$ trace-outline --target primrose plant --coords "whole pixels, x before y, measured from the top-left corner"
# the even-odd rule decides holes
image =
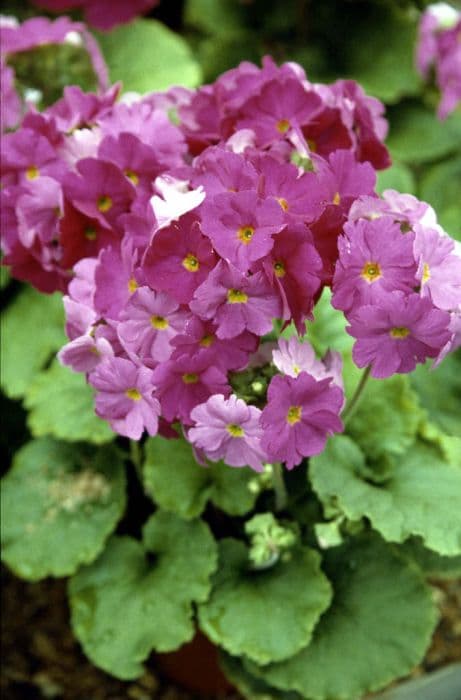
[[[96,94],[67,86],[63,98],[40,113],[30,108],[17,131],[4,135],[2,157],[5,228],[3,261],[15,276],[45,293],[63,292],[67,338],[55,361],[24,392],[34,440],[21,449],[4,481],[4,559],[12,569],[23,577],[68,576],[73,629],[88,656],[101,668],[125,680],[139,676],[150,651],[172,651],[193,637],[197,625],[221,650],[224,671],[247,698],[311,699],[358,698],[409,672],[424,656],[437,616],[424,574],[461,567],[461,455],[459,442],[432,423],[406,375],[431,358],[436,366],[461,344],[461,259],[459,249],[438,223],[434,209],[416,197],[389,189],[376,193],[376,172],[389,166],[383,105],[350,79],[313,85],[297,63],[276,64],[267,56],[260,68],[246,61],[200,89],[177,88],[117,102],[117,86]],[[112,533],[125,512],[124,460],[129,463],[129,480],[140,479],[148,505],[132,499],[116,535]]]

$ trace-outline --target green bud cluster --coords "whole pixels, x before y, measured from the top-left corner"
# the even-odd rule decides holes
[[[297,536],[293,528],[288,525],[283,525],[276,519],[272,513],[264,513],[256,515],[245,524],[245,532],[250,538],[250,543],[249,558],[254,569],[266,569],[272,566],[296,544],[297,540]]]

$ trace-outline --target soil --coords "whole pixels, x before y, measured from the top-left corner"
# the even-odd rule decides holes
[[[23,582],[4,569],[2,573],[2,654],[3,664],[1,686],[3,700],[40,700],[44,699],[69,700],[220,700],[242,700],[230,688],[227,693],[194,693],[172,684],[167,677],[173,664],[170,655],[151,656],[146,666],[146,673],[136,682],[122,682],[97,669],[88,662],[71,633],[64,581],[51,579],[33,584]],[[419,675],[461,659],[461,580],[448,582],[434,581],[434,593],[441,612],[441,618],[425,660],[412,675]],[[183,682],[187,685],[189,681],[186,673]]]

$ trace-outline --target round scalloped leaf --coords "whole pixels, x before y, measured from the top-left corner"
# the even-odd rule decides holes
[[[331,598],[331,588],[320,568],[320,557],[316,552],[307,548],[299,548],[291,551],[291,558],[287,561],[280,561],[270,569],[257,571],[248,569],[248,550],[242,542],[231,539],[220,541],[220,566],[214,577],[210,599],[199,608],[199,623],[202,630],[211,640],[233,655],[244,655],[261,664],[290,657],[309,642],[314,628],[320,616],[328,606]]]
[[[201,83],[201,71],[189,47],[183,38],[158,21],[151,19],[139,19],[118,27],[107,33],[98,32],[97,37],[109,70],[111,82],[122,81],[124,91],[135,91],[141,94],[156,90],[164,90],[174,85],[181,85],[187,87],[195,87]]]
[[[419,538],[411,538],[404,543],[398,546],[398,550],[401,554],[415,563],[423,572],[427,577],[446,579],[453,579],[461,576],[461,555],[450,557],[440,555],[428,549],[424,546]]]
[[[439,121],[434,112],[416,103],[399,105],[398,109],[392,116],[390,133],[387,141],[387,145],[393,157],[400,161],[414,163],[422,163],[440,158],[458,150],[461,137],[461,115],[454,113],[443,122]]]
[[[427,547],[443,555],[455,556],[461,553],[461,463],[454,465],[445,461],[436,447],[420,442],[414,443],[410,449],[400,457],[389,479],[378,487],[362,478],[366,468],[364,453],[349,437],[340,435],[328,441],[325,451],[310,461],[309,475],[314,490],[325,505],[335,504],[349,519],[354,521],[366,516],[387,541],[402,542],[412,535],[420,536]]]
[[[313,700],[348,700],[362,698],[365,693],[377,690],[393,680],[410,672],[423,658],[437,619],[437,612],[431,596],[431,591],[415,568],[393,552],[393,549],[377,538],[354,539],[347,545],[326,552],[325,570],[334,587],[333,603],[317,625],[311,644],[289,660],[263,668],[250,664],[248,670],[262,677],[266,682],[283,690],[294,690]]]
[[[376,459],[383,455],[399,455],[405,452],[415,440],[419,424],[425,416],[425,411],[421,409],[416,393],[411,389],[408,377],[400,375],[395,375],[384,382],[380,380],[369,379],[357,409],[353,414],[347,425],[347,433],[357,442],[368,457]]]
[[[263,680],[251,674],[244,666],[241,660],[223,652],[220,656],[220,665],[226,676],[229,680],[238,690],[241,695],[248,700],[303,700],[303,697],[296,692],[288,691],[289,692],[282,691],[270,686]]]
[[[66,341],[64,333],[64,313],[61,294],[44,295],[29,287],[23,289],[9,305],[2,316],[1,351],[2,363],[1,382],[3,391],[11,398],[19,398],[23,396],[35,375],[47,362],[50,358]]]
[[[461,241],[461,202],[460,194],[461,172],[461,156],[430,167],[422,177],[419,194],[422,199],[428,202],[435,208],[439,222],[447,232]]]
[[[38,580],[47,576],[66,576],[74,573],[80,565],[92,562],[101,551],[107,538],[114,529],[125,508],[125,479],[123,462],[117,450],[112,447],[98,448],[82,445],[69,445],[44,438],[26,444],[16,455],[11,469],[3,480],[1,494],[1,507],[3,559],[17,575],[30,580]]]
[[[200,466],[194,457],[191,445],[182,438],[168,440],[159,435],[146,441],[146,457],[143,470],[145,488],[147,492],[161,508],[173,512],[187,519],[196,517],[202,513],[209,499],[220,509],[232,515],[244,515],[253,507],[256,497],[247,486],[255,473],[249,468],[238,468],[230,467],[221,462],[204,467]]]
[[[144,526],[143,543],[128,537],[113,537],[100,557],[90,566],[82,569],[69,581],[69,591],[73,629],[85,652],[94,664],[122,680],[137,678],[143,673],[142,663],[153,649],[162,652],[174,650],[192,638],[194,631],[192,602],[205,601],[210,589],[210,576],[216,568],[217,550],[214,539],[207,525],[199,520],[186,522],[174,515],[159,511]],[[147,553],[155,554],[154,562],[150,563]]]
[[[79,441],[85,441],[97,444],[102,444],[114,440],[115,435],[107,423],[95,414],[93,389],[86,383],[84,375],[75,373],[62,366],[56,359],[48,369],[38,374],[27,390],[24,402],[26,408],[30,411],[27,420],[28,426],[34,436],[39,437],[50,435],[58,439],[74,442]]]
[[[460,405],[461,387],[461,351],[459,350],[444,359],[436,371],[431,371],[427,364],[417,366],[410,376],[411,383],[418,393],[422,404],[429,414],[430,419],[440,426],[445,432],[451,435],[461,437]]]

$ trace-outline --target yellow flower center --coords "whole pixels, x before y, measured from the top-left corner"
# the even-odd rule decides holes
[[[87,226],[84,231],[84,235],[87,240],[92,241],[96,240],[97,236],[97,233],[95,227],[91,226]]]
[[[409,335],[410,331],[408,328],[404,327],[395,327],[390,330],[390,334],[392,338],[397,339],[403,339],[407,337]]]
[[[276,261],[273,265],[274,272],[277,277],[281,277],[285,276],[286,272],[285,266],[284,266],[283,262],[279,261]]]
[[[287,211],[289,209],[289,205],[286,199],[282,198],[276,198],[283,211]]]
[[[200,346],[206,348],[212,345],[215,339],[215,336],[210,334],[211,335],[205,335],[201,340],[199,343]]]
[[[247,294],[242,291],[234,289],[229,289],[227,295],[228,302],[232,304],[239,303],[247,303],[248,298]]]
[[[242,227],[238,229],[237,234],[238,239],[247,245],[251,242],[255,229],[251,226],[247,225]]]
[[[33,180],[40,176],[40,172],[37,166],[33,165],[27,168],[26,173],[26,178],[29,180]]]
[[[245,433],[241,426],[234,424],[228,424],[226,427],[227,431],[234,437],[243,437]]]
[[[382,274],[380,266],[377,262],[373,262],[369,261],[370,262],[366,262],[362,269],[361,276],[364,279],[370,284],[376,281],[382,277]]]
[[[196,256],[191,253],[188,253],[182,262],[183,267],[190,272],[194,272],[198,271],[199,267],[200,267],[199,262]]]
[[[141,393],[135,388],[130,388],[125,391],[125,395],[129,398],[134,401],[139,401],[142,397]]]
[[[139,184],[139,176],[133,171],[129,169],[128,169],[124,171],[125,176],[136,186]]]
[[[197,374],[195,373],[186,373],[182,375],[182,379],[185,384],[192,384],[197,383],[199,378]]]
[[[128,282],[128,290],[130,294],[134,293],[138,287],[138,285],[136,281],[133,277],[131,277]]]
[[[302,407],[300,406],[291,406],[288,411],[287,414],[286,418],[287,422],[291,425],[295,424],[301,420],[302,412]]]
[[[340,192],[336,192],[333,198],[333,204],[335,205],[339,205],[341,201],[341,197],[339,193]]]
[[[113,203],[111,198],[109,196],[103,195],[98,198],[97,202],[97,206],[98,210],[104,213],[108,211],[112,208]]]
[[[164,330],[168,328],[169,324],[168,320],[163,317],[159,316],[153,315],[150,320],[153,327],[159,330]]]
[[[431,277],[430,269],[428,263],[424,263],[423,267],[422,280],[421,278],[422,284],[428,283],[427,282]]]
[[[291,126],[289,121],[285,119],[281,119],[283,120],[278,121],[276,125],[277,131],[282,134],[284,134],[289,130],[290,126]]]

